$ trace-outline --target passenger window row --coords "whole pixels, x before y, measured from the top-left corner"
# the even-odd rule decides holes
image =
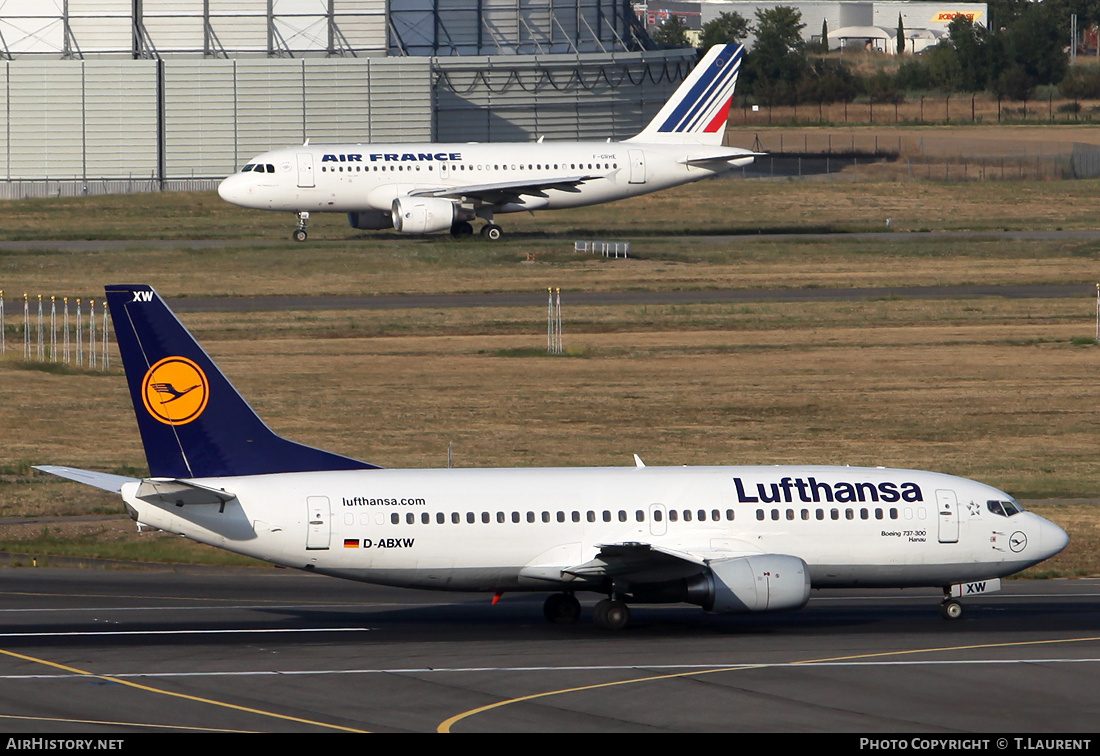
[[[826,517],[826,509],[819,508],[813,511],[813,519],[821,521],[826,519],[837,520],[841,519],[852,520],[856,519],[867,520],[873,518],[877,520],[889,519],[894,520],[899,519],[899,512],[897,508],[886,510],[877,507],[873,511],[868,508],[860,508],[858,511],[850,507],[843,510],[836,508],[829,509]],[[789,508],[785,510],[775,509],[770,509],[770,519],[774,521],[785,519],[791,521],[798,519],[806,521],[811,520],[811,510],[807,509],[796,510]],[[756,510],[756,517],[759,522],[767,519],[768,513],[762,508]]]
[[[523,513],[516,511],[508,513],[501,511],[493,513],[486,511],[480,513],[470,512],[464,513],[452,512],[448,515],[442,512],[434,513],[435,524],[461,524],[464,520],[467,524],[484,523],[537,523],[566,522],[579,523],[583,521],[590,523],[602,522],[607,523],[615,521],[622,523],[630,521],[630,514],[625,510],[596,512],[592,510],[584,512],[575,510],[568,512],[559,510],[555,512],[545,511],[538,513],[531,511]],[[735,517],[734,509],[690,510],[668,510],[668,521],[705,522],[733,521]],[[390,524],[399,525],[403,518],[406,524],[432,524],[433,514],[425,512],[418,514],[409,511],[403,516],[395,511],[390,516]],[[634,512],[634,522],[643,523],[647,519],[645,510],[639,509]],[[663,521],[662,510],[654,510],[654,521]]]
[[[346,167],[346,172],[411,171],[421,171],[421,164],[414,163],[407,165],[402,164],[392,165],[385,164],[362,166],[358,165]],[[498,165],[491,166],[492,170],[551,170],[551,165],[534,164],[522,165]],[[450,165],[451,171],[474,171],[476,166],[460,163]],[[251,165],[245,165],[241,172],[265,172],[263,164]],[[321,166],[321,172],[345,172],[345,166]],[[586,169],[586,164],[569,164],[569,170]],[[604,163],[602,169],[618,169],[618,164]],[[601,169],[601,164],[587,164],[587,170],[597,170]],[[477,165],[476,170],[486,170],[491,167],[487,165]],[[274,173],[274,166],[269,164],[265,167],[267,172]],[[433,171],[433,165],[429,163],[425,166],[428,171]],[[554,164],[552,168],[557,171],[560,165]]]

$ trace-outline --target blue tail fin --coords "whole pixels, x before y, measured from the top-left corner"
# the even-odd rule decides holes
[[[105,290],[150,470],[152,477],[197,478],[329,470],[370,469],[376,466],[293,442],[276,435],[255,413],[156,292],[148,285],[111,285]]]

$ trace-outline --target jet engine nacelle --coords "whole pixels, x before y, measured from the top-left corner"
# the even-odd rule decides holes
[[[710,571],[696,580],[689,590],[694,603],[698,603],[707,611],[717,613],[736,613],[776,611],[798,609],[807,604],[810,588],[809,569],[802,559],[794,556],[774,554],[761,554],[710,562]]]
[[[347,214],[349,223],[352,228],[363,230],[379,230],[393,228],[392,214],[381,210],[368,211],[350,212]]]
[[[411,197],[399,197],[393,201],[391,214],[393,226],[398,232],[417,234],[434,232],[450,229],[456,218],[456,204],[446,199]]]

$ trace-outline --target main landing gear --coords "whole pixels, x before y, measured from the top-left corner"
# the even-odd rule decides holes
[[[498,225],[489,221],[480,231],[481,237],[487,241],[499,241],[503,235],[503,229]],[[467,238],[473,235],[473,227],[471,223],[467,221],[457,221],[451,227],[451,234],[454,238],[459,239]]]
[[[608,598],[596,603],[593,612],[593,621],[600,629],[617,631],[626,627],[630,620],[630,611],[626,604],[619,600]],[[581,610],[580,603],[572,593],[558,593],[548,597],[544,604],[544,615],[549,622],[557,624],[573,623],[579,620]]]
[[[308,239],[307,226],[309,216],[309,212],[298,212],[297,214],[298,222],[297,227],[292,234],[292,238],[296,241],[300,242],[304,242]]]

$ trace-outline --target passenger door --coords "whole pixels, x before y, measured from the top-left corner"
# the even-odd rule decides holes
[[[331,535],[331,517],[329,499],[323,496],[309,496],[307,500],[307,550],[324,550],[329,548]]]

